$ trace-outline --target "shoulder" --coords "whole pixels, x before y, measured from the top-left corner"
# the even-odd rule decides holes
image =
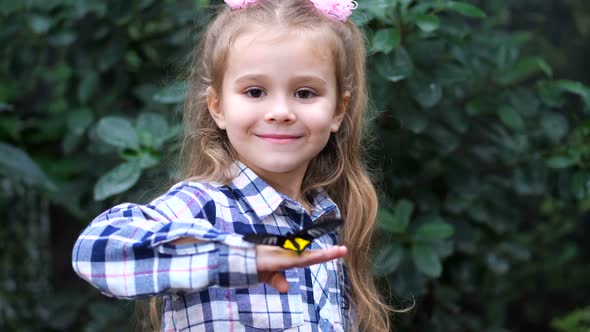
[[[157,204],[162,201],[180,200],[186,203],[194,201],[202,203],[202,204],[211,201],[227,201],[229,188],[221,184],[213,182],[182,181],[181,181],[175,184],[164,194],[152,202],[152,204]]]
[[[151,210],[168,217],[172,219],[193,218],[201,218],[209,220],[215,220],[219,208],[232,205],[230,194],[225,192],[229,190],[224,186],[215,183],[188,181],[183,181],[175,184],[169,190],[159,197],[150,202],[147,206],[147,210]]]

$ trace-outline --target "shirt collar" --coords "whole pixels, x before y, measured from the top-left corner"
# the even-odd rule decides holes
[[[236,161],[233,166],[237,174],[230,183],[229,186],[239,191],[239,195],[247,202],[257,216],[261,220],[274,212],[282,204],[295,210],[299,209],[303,210],[300,204],[289,197],[277,192],[274,188],[269,185],[253,171],[243,163]],[[327,213],[331,213],[335,217],[340,217],[340,212],[337,206],[323,189],[315,190],[312,196],[311,219],[314,220]]]

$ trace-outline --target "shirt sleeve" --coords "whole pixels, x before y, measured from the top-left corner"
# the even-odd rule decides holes
[[[226,287],[248,287],[258,283],[255,256],[255,246],[243,240],[241,235],[220,231],[212,226],[215,222],[215,203],[205,189],[191,186],[177,185],[164,195],[148,205],[141,205],[128,203],[115,206],[99,215],[80,235],[73,248],[72,262],[75,272],[106,295],[121,298],[133,299],[170,292],[199,290],[215,285]],[[199,239],[201,243],[176,245],[169,243],[183,237]]]

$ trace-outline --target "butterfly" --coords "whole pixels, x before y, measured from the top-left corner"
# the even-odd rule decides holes
[[[325,234],[335,231],[342,223],[342,219],[336,218],[323,218],[314,224],[299,231],[294,234],[290,232],[285,235],[265,234],[247,234],[243,236],[244,240],[253,243],[258,244],[278,246],[288,250],[296,251],[299,254],[309,246],[313,240]]]

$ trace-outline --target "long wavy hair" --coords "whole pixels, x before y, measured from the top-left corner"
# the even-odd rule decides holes
[[[228,183],[235,175],[228,172],[235,156],[225,131],[219,129],[208,111],[206,89],[211,86],[215,91],[221,91],[223,77],[229,50],[236,38],[250,30],[264,28],[287,32],[298,31],[303,37],[307,33],[319,34],[324,47],[331,51],[336,71],[338,96],[342,97],[346,91],[350,94],[349,104],[343,121],[338,131],[332,134],[326,146],[310,163],[302,184],[302,197],[307,197],[309,192],[320,187],[326,190],[339,207],[345,222],[341,228],[340,241],[350,249],[345,259],[351,286],[351,297],[356,313],[356,330],[375,331],[389,331],[390,325],[389,314],[391,310],[379,295],[371,271],[370,247],[372,235],[375,227],[378,204],[377,195],[363,159],[364,152],[361,143],[366,125],[368,102],[365,74],[365,51],[363,35],[351,21],[342,22],[331,19],[316,9],[309,0],[261,0],[242,9],[232,11],[226,5],[212,21],[194,49],[183,119],[184,131],[181,148],[180,173],[183,179]],[[158,314],[152,304],[152,317]]]

